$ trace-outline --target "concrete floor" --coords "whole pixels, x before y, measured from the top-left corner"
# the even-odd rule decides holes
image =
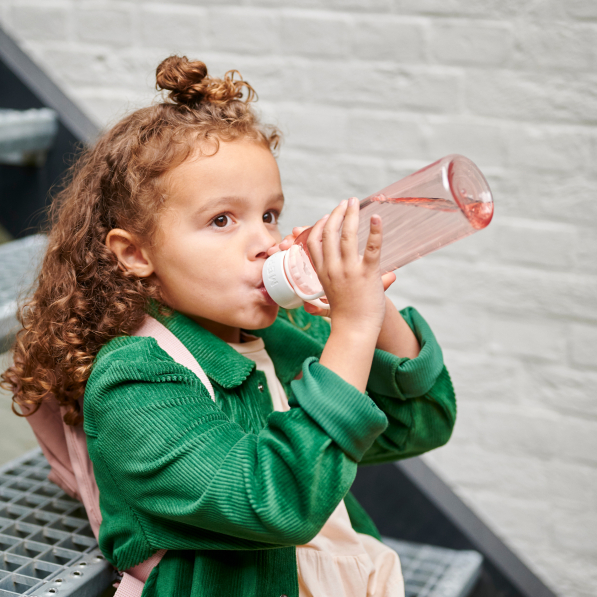
[[[0,389],[0,465],[5,463],[37,446],[36,440],[27,421],[23,418],[16,416],[11,409],[11,395],[4,390]],[[0,354],[0,372],[2,372],[9,366],[11,362],[9,353]]]

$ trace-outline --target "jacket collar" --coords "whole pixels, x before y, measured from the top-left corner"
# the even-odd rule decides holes
[[[170,330],[188,349],[204,370],[208,377],[224,388],[233,388],[239,386],[250,374],[255,367],[254,361],[242,355],[224,341],[181,313],[175,311],[170,315],[161,315],[154,309],[150,309],[151,314]],[[247,330],[251,334],[263,338],[265,347],[274,365],[276,374],[282,383],[289,383],[300,371],[304,360],[310,356],[320,356],[324,346],[282,315],[284,312],[281,308],[277,319],[270,327],[259,330]]]
[[[251,330],[253,335],[263,338],[266,350],[273,362],[276,374],[282,383],[289,383],[301,370],[304,360],[311,356],[320,357],[324,347],[322,343],[296,324],[288,320],[286,312],[281,308],[277,318],[270,327],[259,330]]]
[[[242,355],[224,341],[213,334],[186,316],[178,312],[174,312],[170,315],[162,315],[151,313],[164,325],[183,343],[204,370],[208,377],[221,386],[227,388],[232,388],[241,384],[250,374],[255,367],[255,362]]]

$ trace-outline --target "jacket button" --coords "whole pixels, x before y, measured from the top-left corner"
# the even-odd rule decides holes
[[[257,385],[259,391],[262,392],[264,391],[264,387],[262,383],[259,383],[258,386]],[[282,596],[280,597],[284,597],[286,596]]]
[[[287,595],[283,594],[281,595],[279,596],[281,597],[287,597]]]

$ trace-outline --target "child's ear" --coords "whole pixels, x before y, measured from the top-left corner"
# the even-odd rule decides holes
[[[155,269],[147,252],[132,234],[122,229],[112,229],[108,234],[106,238],[105,244],[117,257],[119,262],[129,271],[140,277],[149,277]]]

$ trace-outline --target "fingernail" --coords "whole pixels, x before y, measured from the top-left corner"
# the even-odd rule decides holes
[[[375,215],[371,216],[371,221],[374,225],[378,225],[381,223],[381,219],[379,215]]]
[[[349,199],[348,204],[350,206],[354,206],[357,201],[358,200],[354,197],[353,197]]]

